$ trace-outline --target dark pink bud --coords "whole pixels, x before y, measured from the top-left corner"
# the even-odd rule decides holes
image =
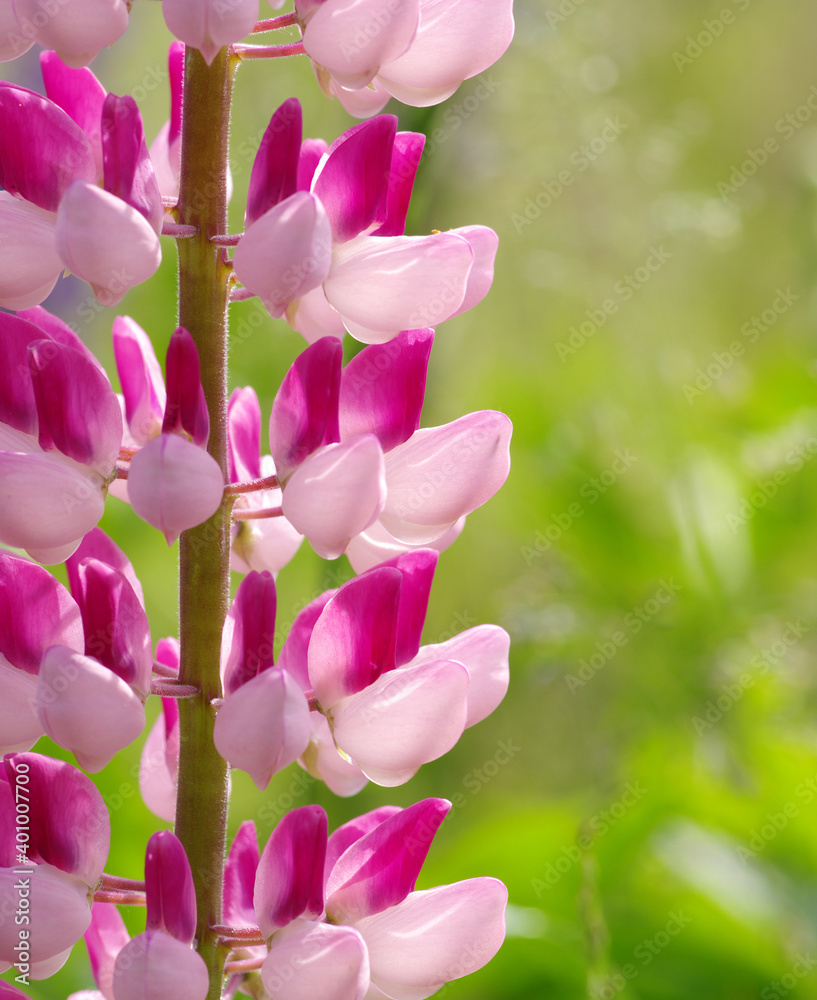
[[[102,115],[102,143],[104,182],[105,190],[115,195],[135,209],[148,221],[157,234],[161,231],[164,210],[158,186],[145,141],[142,119],[135,101],[129,96],[120,97],[109,93],[104,101]]]
[[[238,829],[225,862],[223,907],[224,911],[224,922],[232,926],[252,926],[257,922],[253,907],[253,898],[256,874],[260,858],[255,827],[253,821],[245,821]]]
[[[151,836],[146,850],[145,873],[147,900],[146,930],[162,930],[183,943],[190,944],[194,940],[196,925],[196,899],[191,870],[184,847],[175,835],[169,831],[161,831]]]
[[[419,133],[399,132],[395,138],[389,178],[386,213],[384,222],[373,234],[381,236],[400,236],[404,234],[407,213],[418,166],[425,142],[425,136]]]
[[[273,653],[276,607],[276,593],[274,579],[270,573],[253,571],[246,576],[239,586],[229,611],[225,632],[225,643],[224,686],[226,694],[232,694],[243,685],[273,664]]]
[[[406,553],[385,562],[380,565],[394,567],[400,570],[403,575],[398,616],[395,661],[398,666],[405,664],[416,656],[420,647],[421,636],[427,610],[431,586],[439,555],[436,550],[422,549]]]
[[[257,395],[252,387],[235,388],[231,395],[228,404],[228,445],[229,475],[232,482],[246,481],[261,478],[260,455],[260,436],[261,414]]]
[[[166,369],[167,403],[161,432],[188,435],[193,444],[205,448],[209,438],[209,415],[200,377],[200,365],[198,352],[194,340],[188,331],[180,326],[172,336],[167,350]]]
[[[294,98],[289,98],[275,111],[263,137],[254,161],[250,179],[245,218],[245,224],[249,226],[267,211],[296,191],[302,132],[302,114],[300,102]]]

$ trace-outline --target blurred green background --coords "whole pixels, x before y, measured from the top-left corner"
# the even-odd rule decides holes
[[[319,801],[335,826],[369,808],[443,794],[456,803],[429,853],[421,888],[486,873],[503,878],[511,891],[507,943],[489,967],[444,989],[452,999],[737,1000],[817,997],[817,692],[814,668],[817,530],[817,389],[813,330],[817,319],[817,80],[813,2],[516,0],[517,40],[501,62],[436,109],[391,108],[404,127],[431,135],[413,199],[410,234],[480,222],[498,230],[501,244],[493,292],[479,307],[437,330],[423,421],[430,426],[485,407],[506,411],[515,423],[512,477],[440,560],[425,637],[432,642],[482,621],[501,624],[512,634],[512,686],[502,706],[402,789],[368,788],[352,800],[335,799],[316,783],[296,783],[293,765],[259,795],[244,774],[235,774],[231,829],[255,816],[262,841],[288,806]],[[251,157],[274,108],[293,93],[305,104],[305,134],[332,139],[352,123],[339,106],[322,98],[305,59],[246,65],[239,71],[233,124],[234,228],[240,232]],[[136,0],[127,36],[93,65],[108,89],[138,97],[151,138],[167,116],[166,33],[159,4]],[[235,306],[232,356],[231,385],[254,384],[267,417],[275,387],[304,342],[250,302]],[[154,638],[175,633],[176,555],[125,506],[111,500],[102,525],[126,547],[144,583]],[[138,877],[154,820],[134,792],[138,745],[100,775],[115,831],[108,871]],[[168,240],[158,278],[132,291],[119,308],[144,325],[162,352],[175,324],[173,247]],[[305,547],[279,577],[280,635],[306,600],[350,575],[347,561],[325,564]],[[74,324],[113,372],[108,309],[88,317],[88,286],[62,281],[49,307]],[[31,987],[31,996],[48,1000],[91,985],[87,962],[80,946],[59,976]],[[38,87],[34,60],[4,70]]]

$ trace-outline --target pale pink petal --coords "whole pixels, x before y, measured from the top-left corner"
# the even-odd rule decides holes
[[[79,540],[60,546],[49,548],[36,548],[30,547],[26,549],[27,554],[34,560],[43,565],[55,565],[63,562],[72,555],[78,546]]]
[[[390,909],[359,921],[357,926],[366,943],[370,958],[372,980],[392,1000],[421,1000],[432,995],[447,982],[469,974],[484,966],[499,950],[505,935],[504,918],[508,895],[505,887],[498,879],[482,877],[412,893],[401,903]]]
[[[0,229],[4,233],[0,244],[0,306],[10,310],[25,310],[40,303],[50,294],[64,266],[55,248],[56,214],[15,198],[4,191],[0,191]]]
[[[174,698],[162,698],[162,712],[156,720],[145,742],[140,759],[139,776],[140,793],[145,804],[153,813],[171,823],[175,821],[178,769],[179,741],[178,706]]]
[[[258,18],[258,0],[181,0],[163,0],[163,14],[168,28],[178,39],[199,50],[209,65],[223,46],[239,41],[251,32]]]
[[[445,232],[423,237],[384,237],[360,236],[336,248],[330,273],[324,285],[327,300],[343,317],[349,333],[367,343],[384,343],[401,331],[435,325],[448,318],[460,308],[466,293],[468,275],[473,261],[473,252],[467,240]]]
[[[356,89],[366,86],[373,78],[382,64],[394,61],[408,49],[416,33],[419,19],[419,0],[393,0],[388,5],[381,0],[335,0],[320,6],[308,20],[304,33],[304,46],[307,53],[315,62],[326,68],[341,85]]]
[[[125,0],[61,0],[43,25],[37,15],[42,9],[38,0],[15,0],[18,16],[23,24],[28,19],[38,26],[37,41],[45,47],[56,50],[63,62],[72,67],[87,66],[103,48],[112,45],[128,28],[128,7]]]
[[[40,454],[0,452],[0,541],[9,546],[35,550],[55,548],[80,540],[101,518],[104,507],[103,479],[95,474],[85,474],[70,462]]]
[[[332,336],[342,339],[345,333],[342,316],[328,303],[322,286],[308,292],[290,305],[286,312],[287,322],[311,344],[324,336]]]
[[[489,3],[475,4],[469,0],[421,0],[419,29],[411,47],[405,54],[381,69],[380,80],[389,92],[405,104],[421,107],[440,103],[456,91],[462,81],[485,71],[499,59],[512,41],[514,26],[511,0],[493,0]]]
[[[318,198],[307,192],[299,191],[270,209],[249,228],[236,247],[233,260],[236,275],[245,287],[259,296],[273,317],[281,317],[290,304],[322,283],[329,271],[332,244],[331,227],[327,214]]]
[[[70,948],[46,960],[39,962],[32,962],[29,974],[29,978],[33,980],[39,980],[49,978],[57,973],[65,964],[70,956],[72,949]]]
[[[179,139],[171,143],[169,139],[170,129],[169,121],[162,126],[149,148],[149,155],[153,166],[157,184],[162,198],[177,200],[179,195],[179,189],[181,162],[181,143]],[[165,221],[175,221],[172,216],[166,213]]]
[[[345,88],[330,77],[328,81],[328,91],[329,95],[336,97],[347,112],[355,117],[363,119],[368,118],[380,112],[391,99],[391,95],[383,86],[376,76],[368,86],[354,90]]]
[[[472,308],[482,300],[491,288],[494,274],[494,265],[498,244],[498,235],[488,227],[474,225],[455,229],[450,232],[460,235],[467,240],[474,254],[474,261],[469,273],[465,297],[460,307],[454,315],[459,315]]]
[[[209,977],[207,967],[203,959],[188,946],[159,930],[149,930],[135,937],[118,953],[113,976],[114,1000],[167,1000],[172,997],[176,1000],[205,1000],[209,990]]]
[[[358,932],[352,928],[306,922],[288,934],[284,932],[273,939],[270,952],[261,969],[261,978],[270,1000],[352,1000],[362,1000],[369,984],[369,966],[366,948]]]
[[[441,756],[454,746],[462,733],[466,721],[468,678],[467,669],[455,661],[437,661],[417,667],[404,667],[384,674],[367,689],[340,702],[332,709],[335,739],[340,748],[374,781],[374,773],[394,772],[397,778],[402,771],[418,767]]]
[[[386,530],[380,521],[375,522],[371,527],[354,538],[348,547],[346,553],[355,572],[359,574],[403,553],[426,547],[432,548],[441,552],[454,542],[463,529],[466,518],[462,517],[440,537],[424,544],[413,544],[399,541]]]
[[[136,445],[142,445],[160,432],[167,398],[161,367],[155,354],[151,340],[142,328],[128,316],[116,316],[113,325],[113,343],[115,359],[124,397],[128,426],[131,435]]]
[[[144,727],[144,707],[141,700],[125,682],[95,660],[55,645],[46,652],[40,668],[37,695],[38,713],[46,733],[60,745],[73,752],[82,769],[92,773],[101,770],[118,752],[137,738]]]
[[[237,388],[231,393],[228,404],[228,452],[229,474],[232,482],[247,481],[261,477],[260,460],[260,435],[261,415],[260,406],[256,392],[252,386]]]
[[[292,475],[283,494],[283,513],[293,526],[308,538],[315,552],[323,558],[334,559],[341,555],[352,538],[373,523],[379,515],[385,499],[385,482],[382,450],[374,435],[359,435],[346,442],[328,445],[311,455]]]
[[[84,181],[76,181],[68,189],[60,204],[57,217],[56,238],[57,250],[66,267],[91,285],[97,298],[105,305],[116,305],[131,287],[144,281],[156,271],[161,260],[160,241],[149,222],[135,209],[112,194]]]
[[[236,521],[233,527],[231,559],[231,569],[245,573],[253,570],[270,572],[274,575],[293,558],[304,537],[283,517],[279,517]],[[280,507],[282,500],[281,489],[260,491],[240,497],[236,503],[236,509]],[[266,477],[276,474],[271,457],[267,455],[261,458],[260,476]]]
[[[356,794],[368,783],[368,779],[357,766],[341,756],[336,747],[326,718],[318,713],[312,712],[312,735],[310,743],[299,762],[313,777],[323,781],[334,794],[343,797],[348,797]]]
[[[182,531],[202,523],[218,510],[223,494],[223,477],[218,463],[205,451],[177,435],[165,433],[149,442],[131,461],[128,479],[130,501],[137,514],[164,534],[168,544],[172,543]]]
[[[33,917],[27,928],[29,935],[28,942],[31,962],[43,962],[62,954],[81,938],[90,922],[91,908],[88,896],[89,888],[82,881],[47,864],[40,864],[31,868],[25,876],[16,875],[13,869],[0,869],[0,904],[4,913],[18,911],[20,892],[16,885],[23,880],[27,882],[29,910]],[[20,926],[12,919],[4,919],[0,924],[0,961],[15,961],[17,957],[14,946],[20,944]]]
[[[0,655],[0,688],[2,695],[0,702],[0,731],[2,738],[0,745],[0,754],[29,750],[44,732],[43,728],[36,711],[37,676],[16,668]]]
[[[507,416],[496,411],[478,411],[443,426],[419,430],[405,443],[392,450],[386,455],[387,501],[381,519],[383,526],[398,539],[416,544],[432,541],[444,533],[461,517],[471,512],[491,498],[507,478],[510,466],[509,450],[512,426]]]
[[[285,671],[273,666],[242,686],[225,700],[216,718],[214,737],[216,749],[234,767],[247,771],[260,790],[265,789],[273,774],[294,761],[307,748],[310,732],[309,708],[302,689]]]
[[[386,567],[352,579],[344,584],[327,604],[314,625],[308,647],[308,669],[310,682],[323,709],[328,710],[344,697],[357,693],[372,684],[381,674],[394,668],[399,604],[403,575],[394,567]]]
[[[271,834],[261,855],[256,873],[254,889],[254,906],[260,930],[265,938],[270,938],[276,931],[302,916],[312,919],[319,919],[324,913],[323,896],[324,868],[328,828],[327,815],[318,805],[308,805],[292,810],[284,815]]]
[[[480,625],[465,631],[442,643],[422,646],[410,665],[414,666],[440,659],[457,660],[465,665],[469,673],[467,728],[482,720],[498,706],[507,691],[509,680],[509,666],[508,661],[510,637],[503,628],[493,625]]]
[[[113,1000],[113,972],[116,958],[119,952],[129,941],[130,937],[117,907],[113,903],[97,902],[92,909],[91,923],[84,936],[94,980],[105,1000]]]
[[[24,36],[22,27],[15,13],[13,3],[5,3],[0,6],[0,62],[7,62],[17,59],[27,51],[34,43],[36,31],[32,30]]]

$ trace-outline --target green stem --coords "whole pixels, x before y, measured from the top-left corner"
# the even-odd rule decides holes
[[[211,701],[222,696],[219,669],[221,634],[229,600],[230,509],[233,499],[227,497],[217,512],[205,523],[183,533],[180,540],[180,682],[197,686],[200,695],[179,701],[180,743],[176,830],[191,863],[197,899],[198,920],[197,929],[198,950],[208,967],[210,982],[209,1000],[221,998],[225,954],[211,928],[221,923],[221,904],[228,804],[228,766],[216,751],[213,740],[215,713]],[[223,48],[209,67],[196,49],[186,48],[179,223],[196,227],[197,235],[179,242],[179,322],[193,335],[200,357],[202,383],[207,401],[211,426],[208,450],[221,465],[227,482],[227,316],[229,268],[225,264],[222,250],[210,243],[210,238],[227,232],[226,176],[232,79],[236,63]]]

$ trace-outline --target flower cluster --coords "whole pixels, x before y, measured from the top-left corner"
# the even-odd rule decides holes
[[[74,995],[75,1000],[200,1000],[242,992],[260,1000],[420,1000],[490,960],[502,943],[507,892],[498,880],[484,877],[418,891],[421,866],[451,803],[433,797],[406,808],[384,805],[329,833],[324,809],[310,804],[283,816],[260,853],[253,823],[240,824],[224,863],[229,769],[245,770],[261,790],[283,767],[300,767],[339,796],[404,784],[498,706],[509,684],[509,635],[497,625],[478,625],[444,642],[423,645],[422,635],[438,558],[509,475],[511,423],[502,412],[472,412],[437,427],[421,426],[429,361],[438,325],[478,305],[492,284],[497,235],[479,224],[423,235],[406,235],[406,218],[425,139],[380,112],[390,96],[420,107],[440,102],[502,55],[513,33],[510,0],[296,0],[294,10],[258,23],[259,0],[163,0],[163,17],[178,39],[169,52],[171,117],[149,149],[135,100],[107,93],[87,65],[127,30],[131,4],[125,0],[15,0],[0,12],[0,62],[16,58],[38,42],[45,94],[0,81],[0,339],[6,360],[0,375],[0,546],[0,584],[0,909],[20,919],[0,921],[0,968],[22,985],[53,975],[84,936],[97,989]],[[330,142],[304,138],[302,105],[292,97],[274,111],[252,167],[242,233],[231,234],[191,210],[186,177],[210,156],[201,128],[186,127],[198,112],[190,79],[219,81],[205,90],[227,129],[229,76],[240,62],[293,54],[309,57],[322,90],[363,120]],[[119,392],[76,332],[41,306],[64,269],[84,279],[102,305],[114,305],[160,266],[162,234],[197,248],[180,270],[180,318],[161,366],[149,333],[124,314],[111,322]],[[306,340],[271,401],[262,445],[262,403],[250,385],[226,393],[226,306],[253,296]],[[180,639],[152,639],[142,590],[128,554],[98,527],[109,494],[180,547]],[[162,708],[142,747],[139,786],[145,806],[177,829],[152,835],[137,878],[106,873],[111,837],[109,813],[91,778],[143,734],[151,698]],[[321,559],[348,558],[349,580],[306,603],[284,637],[277,634],[277,577],[304,540]],[[245,35],[297,26],[301,40],[276,46],[244,45]],[[192,831],[190,801],[206,790],[216,814]],[[118,908],[144,906],[146,930],[131,937]],[[42,735],[56,742],[79,766],[31,751]],[[210,305],[192,309],[184,282],[192,283]],[[0,981],[2,1000],[25,996],[16,986]],[[68,587],[43,567],[64,562]],[[229,196],[226,160],[218,193],[222,207]],[[230,602],[228,566],[243,577]],[[365,345],[350,352],[345,333]]]

